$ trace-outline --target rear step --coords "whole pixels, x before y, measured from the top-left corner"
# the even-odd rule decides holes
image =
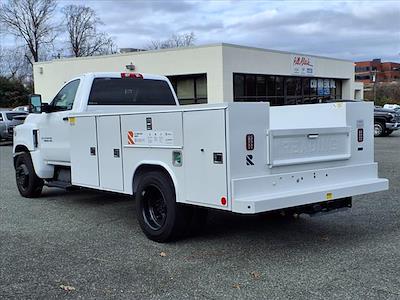
[[[70,182],[60,181],[54,180],[50,180],[52,181],[47,181],[46,180],[45,185],[49,187],[54,187],[63,189],[68,190],[75,188]]]
[[[54,187],[63,189],[68,190],[76,188],[76,187],[71,184],[71,171],[69,167],[61,166],[56,166],[55,169],[54,176],[52,179],[48,180],[45,181],[45,185],[49,187]]]

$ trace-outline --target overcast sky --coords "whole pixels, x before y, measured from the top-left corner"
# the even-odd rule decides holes
[[[193,31],[196,37],[196,45],[219,42],[223,42],[281,50],[328,56],[353,60],[369,60],[373,58],[381,58],[388,61],[400,61],[400,0],[364,1],[259,1],[253,0],[241,1],[237,0],[225,1],[128,1],[124,0],[110,1],[105,0],[75,1],[59,1],[59,7],[72,3],[90,6],[96,11],[104,23],[102,29],[112,35],[120,48],[127,47],[139,48],[147,46],[150,40],[167,38],[174,33],[185,33]]]

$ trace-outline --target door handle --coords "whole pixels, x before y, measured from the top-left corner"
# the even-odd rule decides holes
[[[308,134],[307,138],[308,137],[310,139],[317,139],[319,136],[319,134]]]
[[[64,121],[68,121],[69,118],[67,117],[63,117],[62,120]]]

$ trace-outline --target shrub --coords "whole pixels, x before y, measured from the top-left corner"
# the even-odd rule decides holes
[[[28,99],[30,92],[20,81],[15,80],[11,79],[7,79],[6,77],[0,76],[0,107],[6,107],[10,108],[22,105],[28,105]]]

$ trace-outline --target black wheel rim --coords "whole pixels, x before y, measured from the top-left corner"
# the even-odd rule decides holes
[[[149,227],[153,230],[157,230],[161,229],[164,225],[167,217],[167,208],[165,199],[162,193],[158,187],[152,185],[147,187],[143,190],[141,195],[143,204],[142,207],[142,212],[144,220]]]
[[[29,171],[26,165],[24,164],[20,164],[16,169],[16,180],[18,185],[21,189],[25,190],[28,188],[29,182]]]

